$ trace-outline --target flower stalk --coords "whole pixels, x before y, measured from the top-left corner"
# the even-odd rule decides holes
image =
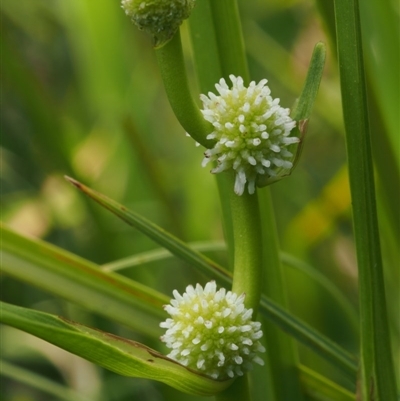
[[[238,196],[232,192],[230,199],[234,240],[234,252],[233,291],[237,293],[246,293],[245,306],[251,308],[257,311],[260,298],[263,278],[262,275],[262,247],[258,200],[257,196],[245,193],[241,196]]]
[[[197,142],[207,148],[212,147],[214,142],[205,138],[210,130],[210,124],[204,120],[199,108],[190,91],[183,55],[179,29],[170,41],[164,46],[155,50],[161,75],[168,98],[175,115],[186,132]]]

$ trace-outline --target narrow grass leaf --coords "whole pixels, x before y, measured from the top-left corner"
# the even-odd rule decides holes
[[[345,126],[349,175],[353,209],[353,221],[359,273],[359,283],[361,342],[361,366],[360,399],[367,401],[380,401],[395,400],[397,396],[391,348],[389,324],[388,324],[381,252],[377,216],[373,165],[371,151],[371,145],[361,36],[359,5],[357,0],[335,0],[336,27],[343,110]]]
[[[7,377],[19,383],[22,383],[51,396],[64,401],[92,401],[87,397],[80,394],[64,385],[60,384],[41,375],[15,365],[1,358],[0,363],[1,368],[0,375]]]
[[[145,378],[159,381],[188,394],[209,396],[218,393],[230,385],[232,381],[216,381],[188,369],[154,350],[139,343],[104,332],[49,314],[28,309],[5,303],[0,303],[1,314],[0,318],[1,322],[29,333],[114,372],[125,376]]]
[[[326,51],[325,45],[321,42],[320,42],[315,45],[304,86],[302,92],[295,105],[292,111],[291,116],[294,120],[299,121],[309,119],[318,91],[325,63]]]
[[[350,381],[354,382],[355,380],[358,364],[356,357],[342,348],[331,340],[321,334],[313,328],[292,315],[284,309],[262,294],[259,312],[280,327],[284,331],[292,336],[298,341],[311,349],[317,354],[337,367]]]
[[[265,333],[266,341],[271,368],[271,376],[273,380],[275,388],[275,397],[276,401],[284,401],[294,399],[301,401],[305,400],[303,393],[297,368],[299,364],[298,348],[294,338],[286,333],[282,333],[271,321],[266,321],[263,326]],[[263,258],[262,262],[263,272],[263,291],[265,295],[284,308],[288,308],[286,282],[279,250],[279,242],[274,210],[270,188],[258,191],[258,195],[260,204],[260,216],[262,228],[262,246]]]
[[[105,264],[100,267],[103,271],[118,271],[129,268],[142,266],[147,263],[158,261],[164,261],[175,256],[169,250],[162,248],[152,250],[137,254]],[[196,251],[203,252],[226,251],[226,246],[224,242],[208,241],[198,242],[188,243],[187,246]]]
[[[55,295],[66,299],[142,333],[153,336],[158,337],[162,332],[158,325],[167,316],[161,307],[169,301],[167,297],[154,290],[134,281],[113,273],[102,272],[97,265],[48,243],[38,240],[28,239],[0,225],[0,230],[2,238],[1,247],[1,256],[2,260],[1,271],[11,276],[43,289]]]
[[[329,401],[333,400],[338,401],[356,401],[355,394],[354,394],[328,379],[324,376],[314,371],[303,365],[300,365],[299,368],[301,381],[304,387],[305,391],[313,400],[322,401]]]
[[[291,269],[300,272],[313,281],[324,291],[331,296],[337,307],[342,310],[343,313],[346,317],[354,333],[359,335],[358,316],[355,308],[337,286],[318,270],[314,267],[304,262],[289,254],[281,252],[281,261]]]
[[[134,227],[163,247],[167,249],[181,259],[195,266],[212,277],[216,276],[226,281],[226,271],[215,262],[196,251],[191,249],[182,241],[140,215],[134,212],[129,210],[120,204],[69,177],[65,177],[69,182],[102,206],[113,213],[128,224]]]

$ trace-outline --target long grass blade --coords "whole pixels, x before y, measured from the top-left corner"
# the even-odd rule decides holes
[[[1,322],[22,330],[34,335],[107,369],[125,376],[146,378],[162,382],[188,394],[209,396],[219,392],[229,386],[231,381],[216,381],[194,372],[159,353],[139,343],[98,330],[49,314],[28,309],[5,303],[0,303],[0,318]]]
[[[167,316],[161,307],[169,301],[167,297],[154,290],[134,281],[113,273],[102,272],[97,265],[59,248],[39,240],[28,239],[0,225],[1,238],[1,271],[13,277],[43,289],[59,297],[66,299],[142,333],[156,337],[162,333],[158,323]]]
[[[68,401],[91,401],[89,398],[76,392],[72,389],[65,386],[24,368],[22,368],[2,359],[0,363],[1,368],[0,373],[3,377],[7,377],[19,383],[22,383],[44,393],[52,396],[59,400]]]
[[[322,375],[314,371],[303,365],[299,365],[301,381],[305,389],[306,394],[308,394],[313,400],[322,401],[329,401],[333,400],[338,401],[355,401],[356,397],[354,393],[352,393],[328,379]]]
[[[396,387],[391,350],[390,332],[388,323],[379,233],[376,206],[374,176],[371,149],[367,102],[358,0],[335,0],[336,27],[343,110],[346,134],[349,174],[353,208],[353,219],[359,274],[361,341],[361,373],[360,398],[366,401],[383,401],[396,399]]]

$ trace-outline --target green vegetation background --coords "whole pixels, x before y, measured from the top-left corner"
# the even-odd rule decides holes
[[[186,241],[222,240],[221,213],[214,177],[201,167],[202,149],[194,146],[177,122],[167,102],[149,38],[132,25],[116,0],[91,1],[87,0],[2,0],[1,5],[1,84],[2,88],[1,201],[2,221],[21,233],[38,237],[101,264],[156,248],[155,244],[85,198],[64,181],[63,175],[68,174],[147,217]],[[314,44],[321,40],[328,44],[328,59],[301,160],[293,175],[272,187],[282,249],[312,265],[339,288],[351,305],[351,311],[343,310],[319,284],[293,268],[286,269],[291,311],[352,352],[357,353],[357,271],[351,223],[351,204],[346,173],[346,160],[341,111],[338,71],[333,38],[328,34],[332,17],[325,1],[239,1],[252,79],[268,78],[273,96],[281,98],[281,104],[290,108],[300,91]],[[387,282],[389,313],[395,340],[399,333],[399,248],[399,173],[400,157],[399,124],[398,39],[391,30],[399,22],[395,3],[372,1],[362,11],[366,62],[371,99],[371,123],[377,169],[379,214]],[[179,399],[176,391],[151,381],[119,377],[19,331],[1,326],[1,352],[5,358],[69,386],[95,400],[114,401]],[[65,316],[83,323],[148,343],[148,339],[142,338],[122,327],[8,277],[1,277],[2,297],[4,301]],[[182,291],[187,284],[208,281],[175,258],[125,271],[126,275],[168,294],[175,288]],[[51,400],[45,394],[14,381],[2,378],[0,400]],[[340,380],[334,369],[301,347],[301,361],[335,380]],[[189,40],[183,27],[188,69],[193,70]],[[223,251],[211,254],[223,264],[227,259]],[[398,341],[393,344],[395,355],[399,355]],[[192,75],[193,91],[198,90]]]

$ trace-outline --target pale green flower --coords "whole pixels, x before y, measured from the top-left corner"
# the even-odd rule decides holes
[[[270,95],[270,88],[266,86],[267,80],[263,79],[257,85],[253,80],[248,87],[244,86],[242,78],[230,75],[233,88],[229,88],[225,80],[221,79],[215,86],[219,95],[209,92],[207,96],[202,94],[201,99],[204,107],[202,111],[204,118],[213,125],[213,130],[206,138],[217,142],[215,146],[204,153],[203,166],[207,165],[210,161],[216,162],[216,166],[210,172],[219,173],[230,169],[234,170],[236,175],[234,190],[236,194],[243,195],[246,182],[249,194],[255,193],[256,177],[260,175],[271,177],[283,176],[292,169],[294,154],[288,150],[289,146],[299,142],[299,138],[289,136],[296,123],[289,117],[289,110],[279,106],[279,99],[273,99]]]
[[[246,371],[252,369],[253,362],[263,365],[263,361],[257,354],[266,350],[259,341],[262,336],[261,323],[252,321],[252,309],[246,309],[244,305],[245,294],[239,295],[221,288],[217,291],[216,283],[212,280],[203,287],[198,284],[194,287],[189,285],[181,296],[177,290],[173,291],[174,298],[164,309],[172,316],[159,325],[167,330],[161,339],[171,351],[167,356],[188,367],[198,370],[212,378],[222,380],[241,376]]]
[[[152,35],[156,47],[162,46],[172,38],[184,19],[188,18],[195,3],[195,0],[122,0],[122,7],[138,28],[147,32]]]

